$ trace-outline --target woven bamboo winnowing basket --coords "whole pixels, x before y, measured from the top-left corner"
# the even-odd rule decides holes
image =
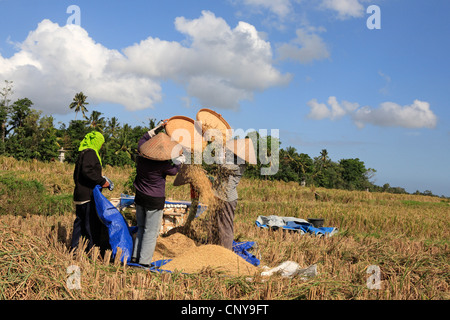
[[[183,116],[174,116],[169,119],[165,127],[166,133],[173,139],[183,146],[191,151],[202,152],[206,146],[207,142],[203,138],[203,136],[199,129],[195,128],[195,121],[189,117]]]
[[[231,137],[231,127],[223,117],[218,113],[209,109],[205,108],[199,110],[196,116],[197,121],[201,122],[203,135],[207,141],[212,141],[215,137],[208,135],[208,129],[215,129],[220,130],[222,137],[224,145]],[[215,132],[210,130],[210,134],[214,135]]]

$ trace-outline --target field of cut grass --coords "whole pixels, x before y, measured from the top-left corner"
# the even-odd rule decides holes
[[[110,261],[108,253],[103,259],[95,249],[88,254],[81,253],[73,254],[66,249],[70,239],[74,213],[71,203],[73,165],[66,164],[17,161],[10,158],[0,158],[0,299],[24,300],[29,299],[81,299],[85,300],[114,299],[136,300],[143,299],[170,300],[294,300],[449,300],[450,258],[449,254],[450,224],[450,206],[449,201],[435,197],[320,189],[314,190],[320,195],[317,199],[310,188],[291,183],[243,179],[238,188],[239,198],[235,222],[235,239],[239,241],[254,241],[258,244],[254,253],[261,261],[261,266],[275,267],[281,263],[290,260],[305,268],[317,264],[318,275],[308,280],[297,277],[287,278],[276,275],[266,278],[255,276],[251,281],[245,277],[229,277],[213,272],[204,272],[200,274],[154,273]],[[259,215],[273,215],[304,218],[325,218],[325,226],[339,228],[339,233],[329,238],[256,228],[255,221]],[[106,197],[120,197],[132,170],[107,167],[103,173],[115,182],[114,192],[104,191]],[[189,201],[189,190],[187,186],[173,188],[171,176],[167,181],[167,198]],[[371,274],[367,273],[371,266],[377,266],[380,271],[381,289],[369,289],[367,282]],[[80,289],[72,289],[66,281],[70,276],[67,272],[69,266],[76,266],[80,273]],[[194,222],[201,223],[202,215]]]

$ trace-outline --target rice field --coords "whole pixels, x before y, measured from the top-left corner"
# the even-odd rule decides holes
[[[209,269],[196,274],[170,273],[156,273],[124,265],[110,257],[110,251],[102,258],[98,251],[71,253],[67,248],[70,240],[74,211],[70,206],[73,185],[72,180],[73,166],[68,164],[17,161],[10,158],[0,158],[0,208],[0,299],[9,300],[290,300],[449,300],[450,263],[449,246],[450,204],[448,200],[435,197],[322,189],[317,187],[318,199],[310,188],[291,183],[243,179],[238,188],[239,198],[235,221],[235,241],[255,241],[257,245],[253,253],[259,258],[262,266],[273,268],[286,261],[294,261],[304,268],[317,264],[318,275],[307,280],[296,277],[288,278],[276,274],[268,277],[227,276]],[[304,218],[323,218],[326,226],[339,228],[339,233],[328,238],[257,228],[254,222],[259,215],[273,215]],[[125,188],[132,168],[106,168],[104,172],[115,184],[114,192],[104,191],[106,197],[119,197]],[[167,198],[178,200],[189,200],[189,186],[173,187],[173,176],[167,179]],[[370,285],[374,265],[379,272],[379,288]],[[14,184],[10,181],[36,181],[35,185],[25,185],[35,191],[27,193],[23,183]],[[29,204],[48,201],[49,205],[41,208],[42,214]],[[193,227],[202,223],[203,215],[193,221]],[[127,213],[131,225],[133,217]]]

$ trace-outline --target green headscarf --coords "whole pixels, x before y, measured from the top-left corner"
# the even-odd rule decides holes
[[[100,162],[101,165],[102,163],[101,159],[99,153],[99,152],[105,140],[103,135],[100,132],[94,131],[87,134],[80,144],[79,151],[82,151],[89,148],[89,149],[93,149],[96,153]]]

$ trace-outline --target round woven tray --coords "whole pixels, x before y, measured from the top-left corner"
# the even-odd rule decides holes
[[[202,151],[207,143],[202,137],[202,145],[200,146],[194,145],[194,140],[197,135],[203,135],[196,130],[194,120],[188,117],[184,116],[174,116],[169,119],[165,127],[166,132],[169,136],[180,144],[184,147],[192,151],[196,147],[195,151]],[[185,129],[190,134],[185,134]],[[183,131],[178,131],[178,129],[184,129]]]
[[[209,109],[205,108],[200,110],[199,110],[196,116],[197,121],[201,121],[203,134],[209,129],[216,129],[221,130],[224,142],[230,138],[230,131],[231,127],[223,117],[218,113]],[[208,140],[210,138],[204,137]]]

